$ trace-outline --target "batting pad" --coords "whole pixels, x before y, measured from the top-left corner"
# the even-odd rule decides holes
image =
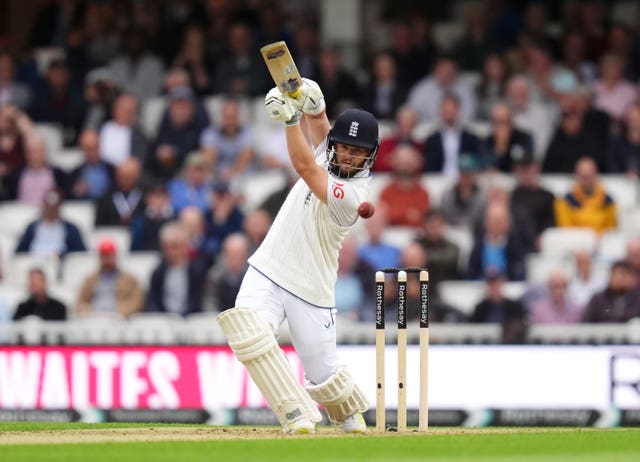
[[[346,367],[340,367],[336,373],[324,382],[320,384],[307,386],[306,390],[313,399],[323,405],[331,421],[336,424],[342,423],[346,417],[350,416],[357,412],[365,412],[368,408],[368,400],[353,380]]]
[[[319,422],[322,417],[317,407],[297,381],[283,351],[279,346],[270,325],[250,309],[236,307],[225,311],[218,316],[217,320],[225,334],[229,344],[236,356],[246,367],[251,377],[266,399],[281,424],[285,426],[302,419],[308,419],[314,422]]]

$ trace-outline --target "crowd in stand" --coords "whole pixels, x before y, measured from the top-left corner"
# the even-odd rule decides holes
[[[387,11],[377,24],[389,32],[389,42],[378,51],[363,47],[363,62],[372,63],[357,74],[347,70],[338,47],[320,43],[317,11],[299,10],[288,18],[277,2],[189,1],[84,1],[45,2],[24,45],[0,35],[0,169],[2,200],[38,205],[42,213],[18,237],[14,252],[63,259],[71,252],[96,251],[100,256],[99,267],[81,283],[74,306],[65,307],[47,294],[47,273],[36,267],[28,273],[29,299],[15,307],[5,307],[5,316],[62,319],[73,313],[116,311],[126,316],[143,311],[188,314],[201,311],[219,311],[232,306],[250,255],[264,237],[295,176],[290,167],[281,130],[270,125],[257,127],[257,115],[243,116],[243,103],[260,100],[272,85],[258,49],[264,43],[286,39],[302,74],[316,80],[324,92],[330,118],[352,104],[364,107],[392,129],[383,137],[373,175],[384,179],[373,216],[342,246],[336,302],[340,315],[369,323],[373,318],[373,271],[390,266],[428,266],[432,279],[433,320],[443,322],[498,322],[514,326],[510,334],[516,339],[525,323],[625,322],[640,315],[640,237],[629,235],[625,258],[608,262],[609,275],[593,272],[593,255],[583,251],[571,255],[576,271],[552,270],[544,284],[530,284],[520,300],[505,298],[504,283],[528,280],[527,255],[540,252],[543,232],[552,227],[585,227],[600,235],[620,228],[621,207],[599,179],[601,174],[618,175],[621,181],[637,182],[640,169],[640,29],[611,21],[611,3],[598,1],[528,2],[484,2],[468,6],[460,20],[464,33],[444,51],[432,38],[434,19],[418,9],[405,18]],[[108,238],[92,249],[77,225],[59,215],[63,201],[86,201],[95,205],[95,227],[116,226],[130,231],[131,249],[120,249]],[[486,281],[486,295],[469,314],[439,298],[438,283],[451,280]],[[69,172],[48,163],[49,148],[37,126],[51,123],[61,128],[65,147],[81,149],[84,162]],[[253,176],[271,170],[282,172],[290,181],[255,208],[246,207],[240,190],[250,188]],[[118,252],[157,252],[163,257],[147,281],[140,281],[118,263]],[[573,187],[559,195],[544,188],[540,174],[572,175]],[[161,98],[166,105],[152,131],[142,129],[141,110]],[[461,248],[448,236],[451,229],[463,229],[473,238],[468,257],[461,263]],[[411,231],[404,245],[384,241],[390,227]],[[430,188],[429,179],[436,177],[450,184],[438,198]],[[206,103],[213,95],[220,102],[214,114]],[[417,298],[419,289],[410,282],[409,295]],[[513,189],[497,179],[510,178]],[[391,307],[395,291],[387,290]]]

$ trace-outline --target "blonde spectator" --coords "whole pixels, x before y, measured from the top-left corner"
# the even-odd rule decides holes
[[[568,291],[569,280],[566,274],[563,270],[554,270],[549,275],[547,281],[547,291],[541,298],[536,300],[531,303],[529,317],[532,324],[558,324],[577,323],[582,320],[584,308],[570,298]]]

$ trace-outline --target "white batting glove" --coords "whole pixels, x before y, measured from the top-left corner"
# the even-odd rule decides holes
[[[265,105],[271,119],[285,123],[285,125],[298,125],[301,115],[300,110],[292,104],[293,99],[284,95],[277,87],[273,87],[267,94],[265,98]]]
[[[298,91],[300,91],[296,99],[292,98],[287,95],[287,97],[291,99],[292,104],[298,109],[306,114],[317,115],[321,113],[325,110],[326,106],[323,93],[319,86],[315,81],[306,78],[302,78],[303,82]]]

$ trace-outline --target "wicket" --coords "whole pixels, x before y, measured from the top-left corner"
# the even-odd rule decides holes
[[[419,355],[420,359],[419,370],[419,431],[428,431],[428,358],[429,336],[428,297],[429,273],[425,268],[385,268],[376,272],[375,278],[376,286],[376,377],[377,381],[376,396],[376,431],[385,432],[386,424],[385,381],[385,350],[386,346],[385,331],[385,306],[384,295],[385,275],[389,273],[396,275],[397,281],[398,309],[398,329],[397,338],[398,360],[398,395],[397,428],[398,432],[407,431],[407,392],[406,388],[407,362],[407,325],[406,318],[407,298],[406,289],[408,273],[419,273],[420,291],[419,332]]]

